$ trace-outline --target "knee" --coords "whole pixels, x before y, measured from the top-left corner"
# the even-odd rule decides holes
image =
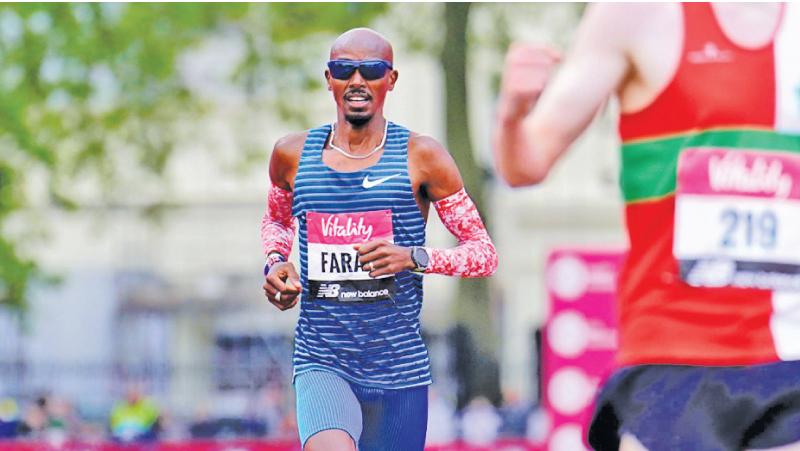
[[[350,434],[340,429],[323,430],[315,434],[308,439],[303,447],[303,451],[357,451],[354,441]]]
[[[619,451],[648,451],[635,436],[626,433],[622,436],[620,444]]]

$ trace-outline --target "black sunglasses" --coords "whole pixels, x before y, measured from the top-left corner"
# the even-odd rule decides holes
[[[339,80],[346,80],[350,78],[357,69],[362,77],[367,80],[374,80],[382,78],[385,74],[387,70],[391,70],[393,65],[389,62],[384,60],[364,60],[360,61],[350,60],[330,60],[327,64],[329,70],[332,77]]]

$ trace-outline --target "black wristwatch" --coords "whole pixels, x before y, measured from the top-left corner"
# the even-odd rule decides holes
[[[411,271],[418,273],[424,273],[429,265],[429,257],[428,253],[424,247],[415,246],[411,248],[411,259],[415,266]]]

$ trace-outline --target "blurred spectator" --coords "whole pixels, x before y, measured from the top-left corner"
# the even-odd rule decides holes
[[[546,409],[541,406],[538,406],[531,411],[528,417],[527,424],[527,440],[531,443],[539,444],[544,443],[552,427],[551,419]]]
[[[502,419],[502,424],[499,432],[501,436],[518,438],[526,436],[528,417],[533,408],[532,403],[524,399],[515,392],[509,392],[504,395],[505,402],[499,412]]]
[[[292,439],[298,436],[297,434],[293,399],[288,399],[293,395],[293,391],[287,389],[287,387],[276,383],[272,383],[264,387],[259,393],[254,410],[253,415],[263,418],[267,424],[269,437],[275,439]]]
[[[13,438],[17,435],[17,431],[20,425],[19,410],[17,403],[13,398],[0,398],[0,439],[4,439]]]
[[[53,443],[61,443],[73,436],[77,426],[77,419],[73,411],[72,406],[65,398],[54,396],[47,396],[46,399],[45,411],[47,416],[47,425],[44,435],[48,442]]]
[[[463,409],[461,423],[462,437],[466,443],[476,445],[488,445],[492,443],[497,439],[499,430],[501,423],[501,419],[493,405],[489,402],[487,398],[481,396],[474,399]]]
[[[110,427],[113,440],[125,442],[138,441],[153,441],[157,439],[160,431],[160,412],[157,406],[150,400],[144,397],[140,386],[134,384],[128,388],[125,399],[116,404],[113,408],[110,419]]]
[[[26,408],[19,426],[19,434],[23,436],[38,437],[44,430],[47,424],[47,415],[45,411],[46,403],[46,399],[44,396],[40,396],[35,399],[34,403],[30,405]]]
[[[296,418],[296,411],[293,403],[286,411],[279,427],[279,433],[275,438],[279,440],[291,440],[298,437],[298,428]]]
[[[426,445],[445,445],[451,443],[456,439],[457,431],[456,417],[453,405],[440,396],[434,386],[429,387],[429,399],[428,422],[426,440]]]
[[[215,407],[214,413],[209,409],[208,404],[203,404],[195,414],[194,420],[189,427],[190,437],[197,439],[227,439],[249,437],[263,437],[267,435],[268,423],[260,419],[250,418],[246,413],[246,409],[241,406],[234,408],[238,403],[229,401],[225,403],[218,401],[211,404]]]
[[[69,436],[74,422],[71,407],[65,400],[47,395],[40,395],[26,410],[18,429],[19,435],[40,439],[44,439],[53,444],[63,443]]]
[[[201,439],[227,439],[249,437],[262,437],[266,435],[267,429],[266,423],[260,420],[243,418],[216,418],[196,421],[190,427],[190,433],[192,438]]]

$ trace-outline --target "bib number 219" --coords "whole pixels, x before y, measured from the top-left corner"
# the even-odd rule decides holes
[[[691,287],[729,287],[800,291],[800,152],[794,152],[760,149],[731,149],[719,147],[686,148],[679,157],[676,181],[673,252],[678,264],[681,279]]]
[[[770,250],[775,248],[777,242],[778,228],[778,218],[774,211],[767,209],[760,211],[756,211],[745,209],[727,208],[721,211],[720,218],[724,230],[720,243],[721,248],[730,249],[740,247],[759,247],[764,250]]]

